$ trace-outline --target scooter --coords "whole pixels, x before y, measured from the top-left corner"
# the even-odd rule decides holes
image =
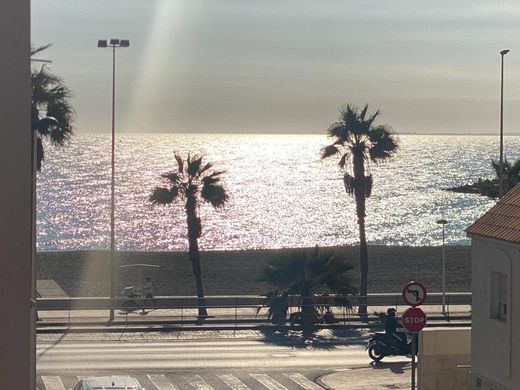
[[[417,338],[416,334],[411,334],[399,332],[394,334],[381,333],[373,333],[368,342],[366,349],[371,359],[377,363],[387,356],[404,356],[411,355],[411,346],[412,338]],[[416,340],[416,346],[417,344],[417,339]]]

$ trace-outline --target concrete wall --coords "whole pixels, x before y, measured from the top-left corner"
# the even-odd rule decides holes
[[[520,373],[517,368],[520,364],[520,332],[513,332],[515,324],[519,323],[520,301],[518,282],[520,275],[520,259],[519,250],[520,246],[495,240],[472,237],[472,292],[473,296],[472,315],[472,389],[484,390],[491,389],[520,389]],[[491,319],[490,304],[490,277],[492,271],[503,273],[507,275],[507,299],[508,311],[506,320]]]
[[[0,73],[0,82],[2,90],[0,94],[1,139],[0,144],[0,307],[2,311],[0,322],[0,389],[34,390],[34,343],[33,323],[30,304],[31,288],[32,224],[30,103],[30,0],[1,0],[0,5],[0,44],[1,50]]]
[[[468,328],[430,328],[422,331],[419,340],[418,374],[418,390],[462,390],[469,389],[469,367],[471,360],[471,330]]]

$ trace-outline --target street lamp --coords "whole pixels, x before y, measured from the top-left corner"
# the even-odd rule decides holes
[[[129,47],[130,43],[129,40],[110,39],[107,44],[107,40],[98,40],[98,48],[112,48],[112,122],[111,157],[111,203],[110,226],[110,297],[112,300],[115,296],[114,292],[115,282],[115,200],[115,58],[116,48],[124,48]],[[110,319],[113,320],[114,316],[114,310],[112,306],[110,309]]]
[[[442,225],[442,313],[446,315],[445,304],[446,304],[445,299],[445,226],[448,222],[448,221],[444,219],[440,219],[435,223]]]
[[[505,49],[500,52],[501,58],[501,81],[500,104],[500,150],[499,165],[500,163],[499,170],[499,199],[504,195],[503,174],[504,176],[503,167],[504,160],[503,157],[503,100],[504,78],[504,56],[511,50]]]

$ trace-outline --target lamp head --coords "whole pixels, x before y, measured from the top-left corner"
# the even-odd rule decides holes
[[[444,225],[448,223],[448,221],[444,219],[439,219],[441,220],[437,220],[436,223],[439,224]]]
[[[118,45],[120,44],[120,40],[118,39],[110,39],[110,45]]]
[[[507,49],[505,49],[503,50],[499,53],[503,56],[509,52],[511,50]]]
[[[125,39],[121,39],[123,40],[120,40],[120,47],[129,47],[130,43],[129,40]]]
[[[106,48],[107,46],[107,40],[98,40],[98,45],[96,45],[100,48]]]

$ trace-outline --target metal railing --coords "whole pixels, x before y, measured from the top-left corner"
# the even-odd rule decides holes
[[[111,310],[122,310],[116,320],[122,322],[134,322],[145,321],[139,316],[131,316],[132,312],[162,310],[161,315],[147,317],[146,322],[176,323],[181,324],[194,323],[201,319],[198,315],[198,298],[193,296],[161,296],[152,298],[137,298],[119,297],[112,299],[108,297],[88,297],[38,298],[36,307],[43,315],[45,311],[61,311],[66,312],[66,322],[95,321],[96,315],[88,315],[88,311]],[[264,296],[206,296],[205,300],[207,309],[212,317],[206,321],[216,323],[265,323],[270,322],[266,316],[269,300]],[[349,295],[343,296],[339,295],[317,296],[312,296],[312,306],[317,306],[325,309],[330,308],[339,322],[348,323],[359,321],[355,308],[359,306],[360,300],[366,297],[366,304],[369,309],[369,317],[377,319],[377,314],[386,311],[386,307],[394,307],[398,311],[404,311],[407,307],[404,303],[400,294],[370,294],[365,297]],[[448,310],[443,316],[448,319],[450,311],[464,311],[468,316],[471,309],[471,293],[447,293],[445,297]],[[302,296],[289,296],[287,302],[289,318],[292,313],[298,312],[302,306]],[[426,311],[442,304],[442,295],[438,293],[430,293],[423,305]],[[51,323],[57,316],[53,315],[49,320],[46,316],[39,324]],[[80,316],[78,311],[83,311]]]

